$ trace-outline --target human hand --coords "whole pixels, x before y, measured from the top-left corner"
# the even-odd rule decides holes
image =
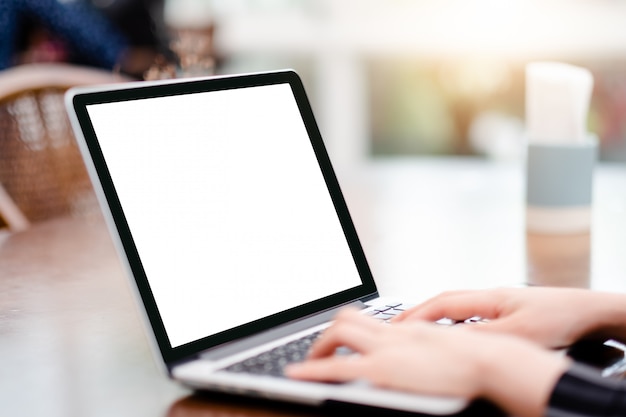
[[[445,317],[453,320],[462,321],[475,316],[481,317],[487,321],[471,327],[476,330],[508,333],[523,337],[547,347],[558,348],[567,346],[584,337],[608,332],[608,323],[615,323],[617,318],[615,306],[621,306],[622,314],[626,314],[626,296],[572,288],[531,288],[501,288],[488,290],[451,291],[443,293],[401,314],[393,320],[398,323],[418,320],[435,321]],[[626,333],[626,329],[612,329],[613,333],[620,334]]]
[[[417,393],[461,397],[469,399],[484,397],[492,400],[504,409],[521,417],[541,415],[552,387],[567,366],[567,359],[546,351],[527,341],[508,335],[481,333],[460,327],[448,327],[417,321],[386,325],[355,311],[345,310],[340,312],[332,326],[324,332],[311,349],[308,360],[303,363],[289,366],[285,371],[288,377],[307,380],[342,382],[364,379],[379,387]],[[347,347],[356,353],[349,355],[336,355],[335,350],[340,347]]]

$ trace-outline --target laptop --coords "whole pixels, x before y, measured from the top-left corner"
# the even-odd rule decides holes
[[[465,399],[416,395],[377,388],[365,382],[334,384],[292,380],[283,376],[279,366],[258,362],[267,352],[284,351],[283,344],[311,343],[311,334],[320,334],[340,308],[354,305],[370,315],[387,317],[403,309],[400,303],[380,298],[300,78],[291,69],[261,73],[73,88],[66,93],[66,107],[114,242],[127,272],[152,341],[156,359],[167,376],[192,389],[231,393],[320,406],[336,402],[439,415],[458,413],[468,405]]]

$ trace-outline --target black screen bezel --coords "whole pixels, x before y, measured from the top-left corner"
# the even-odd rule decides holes
[[[130,87],[122,85],[118,88],[74,92],[71,98],[71,105],[81,130],[83,142],[81,147],[85,158],[91,160],[91,174],[94,187],[101,190],[106,199],[101,199],[102,210],[109,212],[122,249],[132,274],[134,283],[142,300],[146,315],[151,325],[156,342],[164,361],[168,366],[212,347],[260,332],[332,307],[376,295],[377,291],[375,283],[323,141],[300,77],[292,70],[191,80],[160,84],[140,84]],[[177,347],[172,348],[123,211],[87,111],[89,105],[122,101],[260,86],[288,83],[291,87],[317,159],[362,282],[359,286],[281,312]]]

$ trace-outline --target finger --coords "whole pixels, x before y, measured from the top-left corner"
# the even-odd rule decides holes
[[[464,291],[434,298],[405,312],[397,321],[416,320],[420,320],[435,321],[444,318],[460,321],[471,317],[478,316],[491,319],[498,317],[500,310],[499,300],[489,291]]]
[[[402,321],[413,316],[417,312],[424,308],[424,306],[430,303],[437,302],[445,302],[446,299],[455,296],[467,294],[476,291],[474,290],[451,290],[453,291],[448,291],[438,294],[435,296],[420,304],[416,305],[409,309],[395,316],[391,321],[398,322]]]
[[[474,330],[486,331],[496,333],[507,333],[525,337],[534,332],[532,330],[537,328],[536,323],[525,319],[521,316],[514,314],[512,315],[495,320],[485,322],[475,325],[465,326],[468,328]]]
[[[366,352],[371,350],[375,342],[376,338],[375,334],[371,329],[369,323],[364,324],[359,322],[355,322],[343,320],[334,323],[318,338],[309,351],[309,358],[313,359],[331,356],[335,354],[336,349],[340,347],[347,347],[352,350],[358,352]]]
[[[347,382],[364,376],[362,362],[358,356],[340,357],[342,356],[334,356],[332,357],[306,361],[301,363],[291,364],[285,368],[285,375],[290,378],[316,381],[337,382]]]

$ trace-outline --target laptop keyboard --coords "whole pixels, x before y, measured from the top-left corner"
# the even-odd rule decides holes
[[[289,342],[252,357],[225,367],[223,371],[242,373],[247,373],[276,376],[280,377],[284,376],[283,371],[284,367],[288,364],[303,361],[306,357],[311,346],[323,331],[318,331]],[[377,308],[365,314],[382,321],[386,322],[396,315],[401,313],[406,308],[400,303],[392,303]]]
[[[283,368],[290,363],[299,362],[304,360],[310,347],[315,340],[322,332],[318,331],[275,348],[231,365],[225,368],[226,371],[278,376],[283,376]]]
[[[366,314],[374,318],[387,322],[394,317],[399,314],[406,310],[409,306],[402,303],[389,303],[389,304],[382,306],[377,307],[371,311]]]

